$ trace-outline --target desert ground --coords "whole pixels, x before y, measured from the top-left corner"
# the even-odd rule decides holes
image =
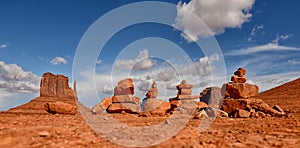
[[[176,135],[161,143],[150,147],[300,147],[300,79],[298,79],[264,92],[260,93],[257,98],[261,99],[271,106],[278,105],[283,109],[288,116],[278,117],[236,118],[216,118],[208,129],[203,132],[199,132],[198,127],[201,119],[190,119],[184,128]],[[26,104],[0,113],[0,147],[6,148],[15,147],[125,147],[111,142],[100,135],[97,135],[86,123],[79,112],[75,115],[55,114],[51,114],[43,110],[43,102],[52,101],[56,100],[52,98],[39,97]],[[109,114],[119,121],[131,126],[150,126],[164,121],[167,117],[139,117],[138,114]],[[74,103],[74,100],[59,100],[64,102]]]

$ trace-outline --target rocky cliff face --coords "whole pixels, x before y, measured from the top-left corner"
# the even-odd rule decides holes
[[[69,84],[68,77],[61,75],[57,75],[47,72],[48,73],[44,73],[41,79],[40,88],[40,97],[54,97],[63,98],[61,97],[68,98],[75,98],[75,93],[69,86]]]

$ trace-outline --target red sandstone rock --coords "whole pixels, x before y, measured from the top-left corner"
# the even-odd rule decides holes
[[[112,103],[133,103],[138,105],[140,104],[140,100],[139,98],[132,95],[120,95],[116,96],[113,96],[112,99]]]
[[[208,107],[208,105],[204,102],[198,102],[197,105],[197,109],[204,109]]]
[[[185,100],[190,99],[188,100],[193,99],[198,99],[201,97],[198,95],[193,96],[189,95],[178,95],[177,98],[181,100]]]
[[[255,97],[258,93],[258,86],[246,83],[225,83],[222,88],[222,92],[224,92],[226,98],[227,97],[236,99],[247,98]]]
[[[101,113],[109,107],[112,103],[112,99],[110,98],[104,98],[106,99],[102,99],[104,100],[96,105],[91,109],[92,113]]]
[[[190,89],[180,89],[178,92],[179,95],[191,95],[192,94],[192,90]]]
[[[122,95],[133,95],[134,93],[134,88],[133,84],[122,84],[124,85],[119,85],[115,87],[114,92],[115,96]]]
[[[108,113],[122,113],[120,112],[125,111],[127,113],[137,113],[141,112],[141,110],[140,106],[135,104],[129,103],[114,103],[110,105],[107,110]]]
[[[246,77],[232,76],[231,79],[232,82],[237,83],[244,83],[248,80],[247,79]]]
[[[272,107],[273,109],[283,114],[284,114],[284,111],[280,106],[276,105]]]
[[[76,111],[77,107],[73,105],[70,104],[57,101],[57,102],[48,103],[44,104],[46,105],[44,106],[46,111],[50,113],[66,114],[75,115],[76,113]]]
[[[250,116],[250,112],[243,109],[236,109],[234,112],[234,113],[233,117],[242,118],[248,118]]]
[[[118,82],[118,85],[129,84],[133,84],[133,80],[131,78],[128,78],[124,79]]]
[[[157,88],[149,88],[151,89],[147,92],[145,96],[148,98],[156,98],[158,96],[158,92]]]
[[[47,72],[48,73],[44,73],[41,79],[40,88],[40,97],[54,97],[63,98],[61,97],[68,98],[75,98],[75,93],[69,86],[68,77],[66,77],[62,75],[55,75],[51,73]]]
[[[254,99],[250,98],[252,99],[224,99],[222,104],[221,109],[226,112],[230,115],[234,115],[233,114],[235,110],[236,109],[240,109],[249,110],[254,109],[258,111],[261,111],[267,114],[269,114],[273,116],[282,116],[286,115],[275,110],[270,107],[264,102],[260,99]]]
[[[161,116],[167,115],[166,114],[170,108],[170,103],[168,102],[166,102],[162,100],[152,99],[147,99],[144,104],[144,109],[143,107],[144,112],[148,112],[152,115],[156,115]]]
[[[235,73],[234,71],[234,75],[241,77],[243,77],[246,73],[246,69],[242,68],[238,68],[238,69]]]
[[[189,89],[193,88],[193,85],[191,84],[181,84],[177,85],[177,90],[185,89]]]

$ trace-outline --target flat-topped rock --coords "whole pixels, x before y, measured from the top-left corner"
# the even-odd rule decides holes
[[[246,83],[227,83],[222,86],[222,93],[224,93],[226,99],[227,98],[231,98],[238,99],[245,98],[249,98],[257,96],[258,92],[259,89],[257,85],[254,85]]]
[[[75,98],[76,94],[75,93],[69,86],[69,84],[68,77],[62,75],[54,74],[47,72],[48,73],[44,73],[41,79],[40,86],[40,97],[54,97],[63,98],[61,97],[68,98]]]

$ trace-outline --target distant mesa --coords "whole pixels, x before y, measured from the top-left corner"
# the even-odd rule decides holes
[[[40,86],[40,97],[38,97],[25,104],[15,108],[10,109],[9,112],[26,113],[34,113],[43,114],[47,113],[58,114],[69,114],[73,115],[76,114],[77,110],[75,99],[76,99],[76,82],[74,82],[74,91],[73,89],[69,87],[69,84],[68,77],[62,75],[58,75],[47,72],[48,73],[44,73],[41,79]]]
[[[40,97],[52,97],[63,98],[61,97],[68,98],[75,98],[75,92],[70,88],[68,83],[69,83],[68,77],[61,75],[56,75],[49,72],[45,73],[44,73],[41,79],[40,86]],[[76,88],[76,84],[74,82],[74,88]]]

